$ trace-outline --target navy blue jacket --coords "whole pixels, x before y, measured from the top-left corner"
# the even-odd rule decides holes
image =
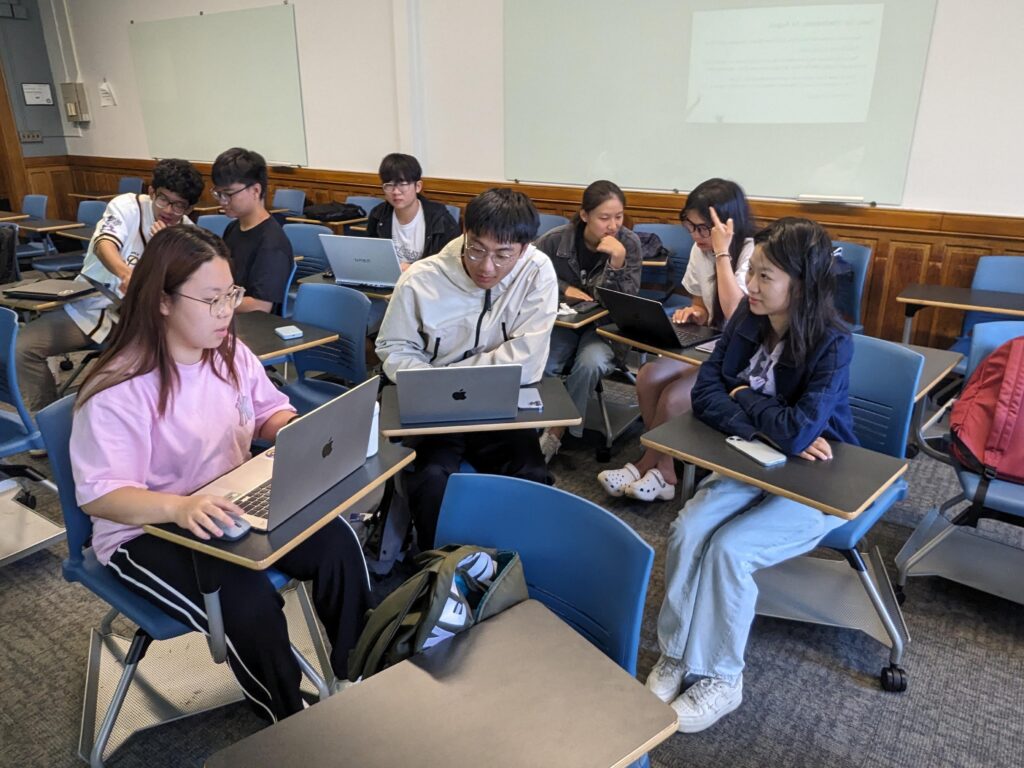
[[[777,396],[764,395],[748,388],[738,391],[734,400],[728,393],[747,382],[738,377],[747,367],[762,341],[761,318],[750,313],[748,303],[744,300],[731,318],[708,361],[701,366],[692,393],[692,406],[696,417],[724,433],[750,439],[763,436],[787,455],[800,454],[820,435],[830,441],[857,444],[848,397],[849,371],[854,345],[849,331],[829,329],[816,349],[810,350],[803,365],[796,366],[786,348],[774,369]]]

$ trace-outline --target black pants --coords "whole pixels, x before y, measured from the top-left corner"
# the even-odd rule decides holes
[[[405,482],[410,508],[417,532],[417,542],[421,550],[433,548],[439,512],[449,476],[458,471],[463,460],[471,464],[478,472],[515,477],[542,483],[548,483],[548,473],[535,431],[531,429],[479,432],[425,437],[415,445],[416,457],[413,473]]]
[[[195,570],[199,569],[205,584],[220,585],[220,595],[228,652],[228,663],[251,704],[262,718],[275,722],[304,708],[299,693],[301,671],[291,651],[281,597],[265,574],[198,553],[194,567],[191,550],[145,533],[117,548],[108,566],[131,590],[160,606],[174,617],[199,631],[207,632],[206,613]],[[369,577],[357,536],[346,523],[336,519],[277,561],[275,568],[293,578],[313,582],[313,603],[332,646],[331,664],[336,677],[347,678],[347,656],[360,634],[369,602]]]

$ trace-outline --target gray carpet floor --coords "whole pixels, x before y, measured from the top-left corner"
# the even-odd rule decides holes
[[[651,754],[654,766],[1024,766],[1024,609],[1019,605],[937,578],[917,578],[908,585],[905,615],[912,639],[904,664],[911,681],[905,694],[884,693],[876,680],[888,651],[861,633],[758,617],[748,644],[743,706],[701,735],[675,735]],[[0,766],[75,766],[88,634],[105,612],[104,604],[81,587],[63,582],[59,565],[67,550],[62,544],[0,569]],[[593,478],[600,469],[637,457],[638,430],[624,437],[611,465],[597,465],[592,448],[582,442],[566,446],[552,466],[559,486],[604,505],[638,531],[656,550],[655,567],[647,597],[639,665],[642,680],[656,659],[655,618],[663,596],[664,541],[668,525],[678,512],[679,502],[650,504],[605,498]],[[211,754],[261,727],[261,723],[243,703],[136,735],[107,762],[112,766],[199,766]],[[950,470],[928,458],[914,459],[908,474],[911,493],[869,536],[869,546],[879,546],[888,564],[926,508],[954,494],[955,482]],[[59,515],[54,497],[40,491],[40,510],[51,517]]]

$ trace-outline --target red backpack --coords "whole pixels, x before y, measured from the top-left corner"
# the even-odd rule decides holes
[[[993,477],[1024,484],[1024,337],[1019,337],[1002,345],[980,363],[968,380],[950,415],[950,428],[953,440],[950,449],[954,459],[968,469],[983,476],[975,496],[973,507],[978,511],[982,508],[989,483]]]

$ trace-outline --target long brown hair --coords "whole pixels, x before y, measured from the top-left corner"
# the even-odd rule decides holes
[[[163,416],[179,382],[178,370],[167,346],[165,319],[160,310],[162,299],[169,297],[174,301],[174,294],[203,264],[217,258],[229,260],[229,251],[221,238],[199,227],[175,226],[160,231],[149,241],[132,275],[124,300],[119,309],[119,320],[110,337],[107,348],[83,382],[76,405],[76,409],[99,392],[157,369],[160,375],[159,414]],[[210,366],[216,376],[237,386],[239,382],[234,366],[235,342],[233,318],[228,334],[217,348],[203,350],[202,363]]]

